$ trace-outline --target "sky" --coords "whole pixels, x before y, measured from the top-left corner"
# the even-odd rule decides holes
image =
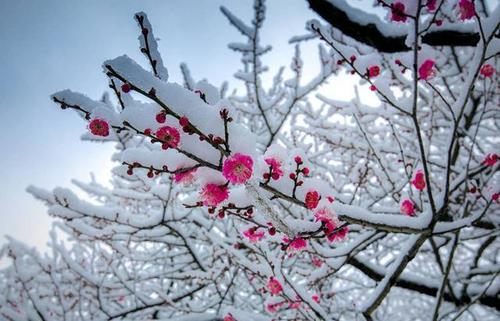
[[[159,42],[159,48],[170,75],[170,81],[182,82],[179,64],[186,61],[195,80],[206,78],[215,85],[219,85],[225,80],[231,80],[232,76],[240,67],[240,55],[227,49],[228,42],[243,41],[243,37],[231,26],[220,12],[219,5],[224,5],[244,21],[249,22],[253,13],[251,0],[171,0],[167,1],[95,0],[79,1],[57,0],[0,0],[0,44],[0,152],[0,245],[4,243],[6,234],[43,250],[46,243],[51,222],[44,205],[24,191],[30,184],[50,190],[58,186],[71,187],[71,179],[88,180],[92,171],[99,182],[107,182],[112,165],[110,159],[114,146],[80,141],[80,135],[86,131],[86,124],[73,112],[60,110],[49,98],[52,93],[67,88],[84,93],[97,100],[107,88],[107,80],[101,69],[102,61],[124,54],[131,56],[144,66],[148,65],[139,50],[137,25],[133,18],[134,12],[143,11],[147,13]],[[294,51],[288,40],[295,35],[304,34],[305,21],[318,16],[308,9],[306,0],[269,0],[267,6],[267,15],[262,36],[263,44],[272,44],[274,49],[263,61],[270,66],[270,76],[283,65],[288,67]],[[305,67],[313,73],[317,65],[316,44],[302,49]],[[352,91],[340,89],[340,83],[333,80],[325,90],[337,93],[335,98],[347,99]]]

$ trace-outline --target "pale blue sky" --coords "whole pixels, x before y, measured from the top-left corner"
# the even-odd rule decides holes
[[[24,189],[31,184],[50,189],[59,186],[71,186],[70,179],[88,180],[90,172],[95,172],[99,181],[105,181],[109,178],[111,146],[80,141],[79,137],[86,129],[85,123],[73,112],[63,111],[50,101],[49,96],[56,91],[67,88],[85,93],[96,100],[107,88],[107,80],[101,70],[101,62],[125,53],[144,64],[144,60],[138,49],[138,29],[132,17],[136,11],[145,11],[151,20],[156,37],[160,38],[159,47],[171,76],[170,80],[182,81],[178,65],[182,62],[188,63],[195,79],[205,78],[217,85],[228,79],[238,70],[240,56],[227,48],[227,42],[242,41],[242,36],[230,26],[219,10],[220,5],[226,6],[245,21],[250,21],[252,13],[252,0],[179,0],[159,1],[103,0],[81,1],[57,0],[0,0],[0,39],[1,43],[0,56],[0,152],[0,244],[4,242],[3,235],[10,235],[41,248],[45,244],[50,221],[43,204],[33,199]],[[265,44],[273,44],[274,50],[265,60],[273,74],[282,64],[288,67],[294,48],[287,43],[291,36],[304,33],[305,21],[317,16],[307,8],[306,0],[269,0],[266,23],[262,37]],[[316,44],[303,49],[305,65],[312,73],[317,67]],[[350,95],[349,91],[339,90],[345,98]],[[339,88],[333,83],[326,90]]]

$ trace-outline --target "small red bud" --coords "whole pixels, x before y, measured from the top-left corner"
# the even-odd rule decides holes
[[[302,162],[302,158],[299,156],[295,156],[294,160],[297,164],[301,164]]]
[[[309,168],[305,167],[304,167],[302,171],[303,171],[304,175],[307,175],[305,176],[309,175],[310,172]]]
[[[156,121],[159,123],[164,123],[166,120],[166,116],[165,112],[161,111],[163,112],[158,113],[156,116]]]
[[[149,136],[150,134],[151,136],[152,130],[149,128],[147,128],[144,130],[144,134]]]
[[[130,92],[131,88],[131,85],[128,83],[124,83],[123,85],[122,83],[121,90],[125,93],[126,93]]]
[[[296,178],[296,174],[294,173],[290,173],[289,177],[291,178],[289,179],[295,179]]]
[[[179,120],[179,122],[180,126],[185,127],[189,125],[189,121],[187,117],[181,117]]]

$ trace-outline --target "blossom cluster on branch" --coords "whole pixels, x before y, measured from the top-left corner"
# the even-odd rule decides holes
[[[51,233],[51,255],[42,255],[13,239],[0,252],[12,259],[12,265],[0,273],[0,317],[9,320],[209,320],[239,321],[256,320],[476,320],[494,320],[499,315],[500,263],[498,258],[499,192],[499,97],[497,77],[500,9],[489,11],[477,1],[378,1],[376,5],[388,10],[384,24],[375,24],[388,35],[406,34],[405,44],[412,50],[386,54],[367,44],[356,41],[333,27],[312,19],[306,26],[307,34],[289,40],[296,47],[287,77],[280,67],[269,89],[263,85],[267,67],[263,59],[272,46],[262,45],[260,36],[267,11],[263,0],[255,0],[252,24],[245,23],[225,7],[220,10],[246,41],[229,44],[229,48],[242,55],[242,68],[234,74],[244,91],[227,94],[227,83],[219,89],[204,80],[196,82],[185,64],[181,66],[185,84],[169,83],[169,74],[160,55],[151,24],[143,11],[134,16],[139,26],[139,44],[149,66],[149,71],[125,55],[103,62],[113,97],[106,93],[100,101],[66,89],[51,96],[62,109],[72,109],[88,123],[88,131],[82,139],[116,144],[112,186],[74,181],[89,196],[83,199],[70,189],[58,188],[51,191],[29,186],[29,192],[47,204],[50,215],[58,218]],[[438,28],[472,29],[481,35],[475,47],[433,47],[421,42],[426,34]],[[355,98],[346,102],[328,98],[328,81],[334,77],[358,77]],[[319,71],[305,82],[301,46],[312,40],[318,41]],[[331,1],[355,22],[374,21],[375,16],[349,6],[346,1]],[[377,95],[378,105],[367,104],[365,95]]]

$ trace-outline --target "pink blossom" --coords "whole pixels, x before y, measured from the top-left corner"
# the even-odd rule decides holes
[[[236,321],[236,319],[231,315],[233,314],[229,313],[225,316],[224,315],[223,321]]]
[[[324,224],[325,230],[325,232],[327,235],[333,232],[333,230],[337,227],[339,223],[337,218],[334,212],[327,207],[323,207],[319,209],[318,208],[314,214],[316,221],[320,221]]]
[[[174,179],[175,183],[181,183],[185,185],[191,184],[193,181],[195,176],[194,175],[197,169],[198,168],[194,168],[174,174]]]
[[[313,294],[315,295],[312,295],[312,300],[319,304],[320,302],[320,298],[317,294]]]
[[[94,135],[98,136],[102,136],[104,137],[109,135],[109,127],[108,123],[104,120],[96,118],[97,119],[93,119],[89,124],[89,126],[90,132]]]
[[[203,187],[201,193],[201,197],[205,206],[216,206],[224,201],[228,198],[229,194],[228,188],[224,185],[220,185],[209,183]]]
[[[347,225],[339,230],[332,233],[327,236],[327,238],[330,242],[337,241],[341,241],[345,239],[349,231],[349,229]]]
[[[271,158],[266,158],[265,161],[271,168],[271,177],[275,180],[276,180],[283,176],[284,173],[283,172],[282,167],[281,169],[282,164],[279,160],[273,157],[269,157]]]
[[[321,259],[315,256],[312,257],[312,262],[314,266],[319,267],[321,267],[323,263]]]
[[[370,78],[375,77],[377,77],[380,73],[380,67],[376,65],[374,66],[369,67],[369,76]]]
[[[266,308],[268,312],[272,313],[276,313],[280,307],[285,303],[283,302],[279,302],[275,303],[271,303],[267,304]]]
[[[401,213],[402,213],[408,216],[414,216],[415,214],[415,210],[414,203],[409,199],[405,199],[401,202],[400,209]]]
[[[428,0],[426,4],[427,8],[429,11],[433,11],[436,10],[436,4],[437,0]]]
[[[483,161],[483,164],[487,166],[494,166],[496,163],[498,159],[498,155],[494,153],[488,153]]]
[[[296,237],[293,241],[290,242],[289,246],[293,249],[299,251],[307,247],[307,241],[304,239],[300,237]]]
[[[177,148],[178,145],[180,140],[180,135],[177,129],[173,127],[167,126],[163,126],[156,131],[156,136],[162,143],[162,148],[164,149],[173,148]]]
[[[265,232],[262,230],[257,230],[257,228],[253,227],[251,227],[243,232],[243,235],[247,238],[253,243],[255,243],[261,240],[265,236]]]
[[[495,71],[494,67],[490,64],[486,64],[481,67],[480,72],[481,75],[486,78],[490,78],[494,75]]]
[[[318,192],[314,190],[311,190],[307,192],[305,198],[305,204],[308,209],[315,209],[318,205],[320,198],[320,196]]]
[[[276,278],[272,277],[269,278],[267,285],[268,289],[272,296],[273,295],[277,295],[281,293],[283,289],[281,284]]]
[[[426,185],[426,184],[423,171],[422,170],[418,170],[415,175],[412,181],[411,182],[416,189],[421,191],[421,190],[425,189]]]
[[[250,156],[239,153],[235,153],[232,157],[226,159],[223,164],[222,173],[225,178],[230,182],[234,184],[242,184],[246,182],[251,177],[253,170],[253,160]]]
[[[433,68],[435,64],[434,60],[430,59],[426,59],[421,65],[418,70],[419,75],[420,79],[427,80],[427,79],[431,79],[435,74],[435,72]]]
[[[399,2],[394,2],[396,3],[391,4],[391,20],[397,22],[406,22],[407,18],[404,11],[405,10],[405,6],[403,3]]]
[[[498,201],[500,195],[499,193],[496,193],[492,194],[492,201]]]
[[[293,301],[289,303],[289,308],[292,309],[298,309],[300,307],[301,301],[299,300],[295,301]]]
[[[475,15],[475,10],[474,3],[470,0],[460,0],[459,3],[460,20],[468,20],[474,17]]]

